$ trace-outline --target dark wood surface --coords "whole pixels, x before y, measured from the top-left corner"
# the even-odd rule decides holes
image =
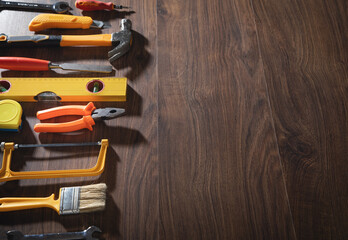
[[[6,239],[6,230],[17,229],[26,234],[79,231],[91,225],[100,226],[104,239],[348,239],[347,177],[348,130],[347,5],[345,0],[329,1],[300,0],[202,1],[169,1],[159,0],[137,1],[128,0],[116,3],[132,6],[132,13],[98,12],[87,14],[98,20],[110,21],[113,28],[101,30],[55,30],[44,32],[52,34],[82,34],[111,33],[119,30],[119,19],[126,17],[132,20],[134,43],[129,53],[113,64],[115,71],[107,76],[128,77],[127,102],[94,102],[99,107],[125,107],[128,115],[96,124],[92,133],[87,130],[74,135],[58,134],[36,134],[32,128],[38,121],[35,116],[38,110],[71,103],[21,103],[25,117],[23,132],[19,134],[0,133],[0,141],[13,141],[17,143],[39,143],[96,141],[106,137],[110,141],[104,173],[98,177],[12,181],[0,184],[0,197],[13,196],[23,197],[48,195],[58,192],[60,187],[85,185],[104,181],[108,186],[106,210],[102,212],[59,217],[52,209],[38,209],[4,213],[0,213],[0,239]],[[13,169],[21,171],[55,169],[85,168],[94,165],[98,148],[87,148],[16,150],[13,157]],[[0,49],[0,56],[17,56],[41,58],[57,62],[108,64],[107,55],[108,48],[47,48]],[[26,26],[37,13],[3,10],[0,14],[0,31],[10,35],[31,35]],[[100,77],[100,74],[49,72],[23,72],[2,70],[1,77]],[[74,10],[73,14],[82,15],[82,11]],[[63,122],[72,118],[59,118]],[[73,6],[75,1],[67,1]]]
[[[347,115],[348,90],[347,59],[348,55],[347,40],[347,1],[274,1],[253,1],[255,12],[260,46],[278,143],[280,156],[282,160],[287,190],[297,238],[302,239],[348,239],[347,205],[348,160]]]

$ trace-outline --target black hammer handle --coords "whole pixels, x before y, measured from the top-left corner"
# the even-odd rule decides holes
[[[21,46],[59,46],[63,47],[68,46],[113,46],[113,34],[82,35],[44,35],[22,36],[8,36],[4,34],[0,34],[0,47]]]
[[[21,46],[25,47],[32,46],[60,46],[60,44],[62,37],[59,35],[43,35],[23,36],[10,36],[10,37],[4,34],[0,34],[0,47],[9,47],[13,46],[14,47]]]

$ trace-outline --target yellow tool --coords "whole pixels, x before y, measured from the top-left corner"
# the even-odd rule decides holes
[[[98,28],[102,28],[107,26],[105,22],[93,20],[90,16],[77,16],[62,14],[40,14],[33,18],[29,25],[29,31],[41,31],[47,29],[56,28],[71,29],[82,28],[80,29]]]
[[[4,143],[6,142],[1,143],[1,149],[3,152],[3,157],[2,166],[0,170],[0,182],[3,182],[13,180],[27,179],[50,178],[77,177],[96,176],[102,173],[104,169],[105,165],[105,161],[108,144],[108,139],[103,139],[99,142],[85,143],[70,143],[48,144],[15,144],[12,142]],[[16,172],[11,170],[10,168],[12,152],[16,149],[22,148],[45,147],[61,147],[84,146],[95,146],[100,145],[101,146],[97,162],[95,166],[89,169],[58,170],[40,171],[30,171]]]
[[[5,131],[18,132],[21,126],[22,121],[21,116],[22,118],[22,109],[21,105],[17,102],[13,100],[7,100],[0,101],[0,131]]]
[[[127,78],[0,78],[0,85],[7,89],[1,92],[0,93],[0,99],[11,99],[24,102],[33,102],[43,100],[75,101],[126,101]],[[98,84],[98,91],[95,91],[96,84]]]
[[[98,184],[94,184],[85,186],[70,187],[60,188],[60,192],[57,200],[54,193],[47,197],[42,198],[40,197],[16,197],[0,198],[0,212],[5,212],[38,208],[50,208],[56,211],[60,215],[84,213],[99,211],[105,210],[106,191],[107,187],[105,183]],[[48,236],[24,237],[13,235],[9,239],[15,240],[34,239],[62,239],[60,240],[69,239],[88,239],[92,240],[97,239],[92,237],[92,235],[88,238],[82,235],[74,236],[71,234],[68,236],[58,236],[54,237],[53,235]]]

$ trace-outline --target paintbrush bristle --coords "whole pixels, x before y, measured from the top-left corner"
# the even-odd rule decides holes
[[[73,187],[61,188],[60,197],[60,205],[59,214],[63,215],[67,214],[71,214],[84,213],[104,210],[105,206],[106,196],[106,191],[107,187],[105,183],[98,184],[94,184],[85,186]]]
[[[107,187],[105,183],[101,183],[99,184],[95,184],[86,186],[82,186],[80,189],[80,195],[79,200],[80,202],[79,209],[81,213],[92,212],[97,211],[101,211],[105,209],[106,193],[106,191]]]

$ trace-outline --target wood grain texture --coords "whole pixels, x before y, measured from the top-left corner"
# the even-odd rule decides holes
[[[110,143],[107,155],[105,172],[99,177],[10,181],[0,184],[0,197],[13,196],[45,196],[58,192],[59,188],[105,182],[108,186],[106,212],[66,216],[60,216],[50,209],[39,209],[0,214],[0,239],[6,239],[5,232],[10,229],[16,229],[28,234],[74,231],[79,231],[91,225],[99,226],[103,232],[103,239],[335,239],[347,239],[348,194],[347,183],[348,127],[347,2],[343,0],[297,0],[293,1],[277,0],[211,0],[176,1],[154,0],[143,1],[125,0],[112,2],[132,7],[132,12],[84,12],[73,10],[73,15],[90,15],[93,19],[111,22],[112,28],[100,30],[54,30],[42,32],[46,34],[87,34],[110,33],[118,31],[120,19],[126,17],[133,21],[133,46],[125,56],[113,63],[115,72],[101,76],[128,77],[127,103],[95,103],[97,107],[113,106],[126,108],[127,115],[113,120],[97,123],[92,132],[84,131],[80,134],[36,134],[32,128],[38,121],[35,116],[36,112],[49,107],[73,103],[22,103],[25,117],[23,130],[20,134],[0,133],[0,141],[12,141],[20,143],[87,142],[108,138]],[[13,152],[13,169],[19,171],[54,169],[87,168],[95,163],[99,148],[85,148],[54,149],[42,148]],[[107,48],[44,48],[0,48],[0,56],[36,57],[60,63],[67,62],[85,64],[107,65]],[[0,14],[0,31],[9,35],[29,35],[28,22],[39,13],[2,10]],[[43,72],[24,72],[0,70],[1,77],[101,77],[100,74],[57,71]],[[69,121],[73,117],[63,117],[53,121]],[[52,0],[42,0],[48,3],[57,2]],[[75,1],[67,0],[72,7]]]
[[[251,5],[245,1],[166,1],[158,0],[158,66],[159,144],[158,151],[159,156],[160,239],[295,239],[295,235],[287,199],[272,122],[262,64],[258,47],[255,24]]]
[[[269,92],[279,146],[296,233],[298,239],[348,239],[348,210],[347,206],[348,194],[347,184],[348,178],[347,172],[348,140],[347,136],[348,124],[347,120],[348,112],[348,62],[347,31],[348,27],[347,2],[343,0],[331,1],[273,1],[253,0],[261,50]]]

